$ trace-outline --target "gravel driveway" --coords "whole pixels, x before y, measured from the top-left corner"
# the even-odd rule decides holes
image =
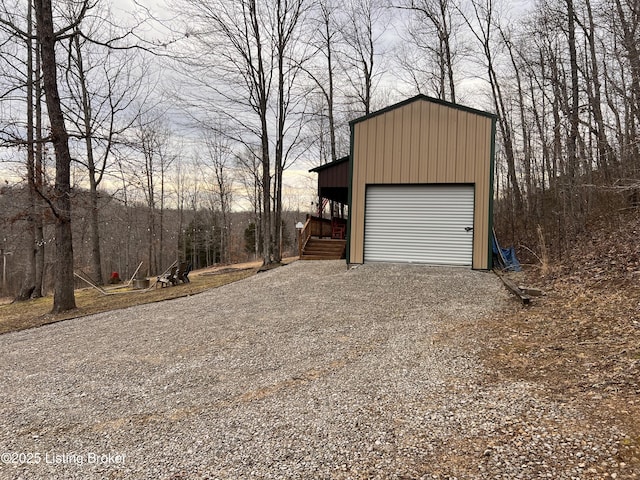
[[[238,478],[597,478],[594,467],[612,459],[620,433],[605,425],[592,428],[578,412],[565,405],[553,403],[532,386],[493,380],[476,359],[483,335],[460,339],[455,330],[507,305],[516,306],[493,274],[468,270],[405,265],[366,265],[347,271],[343,261],[333,262],[299,262],[196,296],[97,315],[0,336],[0,478],[146,478],[151,479]]]

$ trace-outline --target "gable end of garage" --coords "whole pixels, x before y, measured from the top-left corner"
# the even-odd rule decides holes
[[[393,228],[398,228],[397,219],[419,222],[423,221],[425,228],[434,218],[447,210],[437,195],[430,198],[440,203],[441,213],[429,206],[424,217],[411,217],[410,210],[410,191],[419,196],[415,200],[422,202],[436,192],[447,192],[437,187],[450,186],[454,202],[466,186],[471,186],[473,207],[471,254],[470,266],[475,269],[487,269],[491,268],[490,242],[495,144],[495,115],[422,96],[418,96],[351,122],[351,153],[349,201],[350,208],[348,262],[358,264],[367,261],[418,261],[422,263],[453,264],[467,264],[445,255],[440,259],[434,258],[432,252],[446,251],[446,247],[433,244],[426,249],[432,253],[416,260],[410,254],[403,260],[402,255],[372,255],[372,248],[394,248],[393,243],[384,243],[393,235],[376,230],[372,223],[381,220],[376,215],[382,215],[382,226],[387,218]],[[421,235],[434,239],[448,228],[440,226],[440,233],[417,229]],[[445,236],[441,238],[444,244],[459,241]],[[385,190],[384,186],[395,186],[394,189]],[[388,202],[384,209],[379,201]],[[409,199],[403,196],[409,193]]]

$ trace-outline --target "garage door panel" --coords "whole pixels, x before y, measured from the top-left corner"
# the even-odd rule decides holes
[[[472,265],[473,232],[464,229],[473,226],[474,191],[471,185],[381,185],[368,187],[366,195],[365,228],[365,261],[415,262],[420,263],[455,265]]]

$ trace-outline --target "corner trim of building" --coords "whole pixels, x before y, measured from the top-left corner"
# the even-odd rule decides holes
[[[490,164],[489,187],[489,196],[488,201],[489,201],[488,224],[489,225],[488,232],[488,257],[487,262],[488,270],[493,269],[493,252],[492,245],[493,223],[494,188],[495,162],[495,157],[496,147],[495,143],[496,139],[496,123],[497,117],[493,117],[491,124],[491,143]]]
[[[350,125],[350,155],[349,153],[350,162],[348,198],[348,210],[349,220],[347,224],[346,238],[347,238],[346,250],[345,255],[348,266],[351,261],[351,237],[353,216],[352,205],[353,180],[354,162],[354,135],[355,125]]]

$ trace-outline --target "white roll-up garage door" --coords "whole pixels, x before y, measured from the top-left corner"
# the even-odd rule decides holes
[[[366,192],[365,227],[364,261],[409,262],[444,265],[472,265],[473,231],[474,191],[473,185],[369,185]]]

